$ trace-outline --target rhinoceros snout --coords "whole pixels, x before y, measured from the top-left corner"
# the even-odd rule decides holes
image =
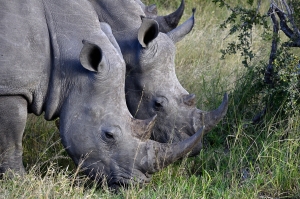
[[[131,185],[140,186],[150,183],[152,177],[150,174],[146,173],[142,174],[142,173],[136,170],[133,175],[132,173],[131,176],[133,177],[126,176],[128,175],[123,176],[115,177],[110,180],[109,179],[108,186],[109,188],[115,191],[117,191],[121,188],[123,187],[126,188]]]

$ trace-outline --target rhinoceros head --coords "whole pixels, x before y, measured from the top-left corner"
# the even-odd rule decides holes
[[[77,90],[69,91],[68,97],[62,105],[59,127],[63,144],[69,154],[76,164],[81,166],[90,177],[98,179],[106,179],[110,187],[116,188],[122,185],[132,184],[136,183],[141,184],[149,182],[151,174],[170,164],[190,151],[201,138],[201,131],[193,137],[177,144],[169,145],[156,142],[149,139],[156,116],[146,120],[139,120],[132,117],[126,106],[124,89],[125,79],[125,64],[117,50],[113,51],[105,46],[103,51],[99,46],[85,40],[80,55],[81,68],[77,79],[68,86],[76,86]]]
[[[181,85],[176,77],[175,68],[175,43],[180,40],[192,29],[194,22],[194,15],[181,25],[166,34],[159,32],[158,24],[154,19],[144,18],[138,33],[138,40],[140,45],[138,53],[137,63],[131,60],[127,61],[126,96],[127,104],[134,117],[142,119],[157,115],[157,119],[151,137],[154,140],[161,142],[178,142],[191,136],[200,128],[205,125],[205,132],[211,130],[223,117],[226,113],[228,104],[228,99],[226,94],[219,108],[211,112],[206,112],[196,108],[195,95],[187,92]],[[194,155],[198,154],[202,147],[201,141],[199,142],[190,155]],[[173,132],[169,131],[173,128]]]

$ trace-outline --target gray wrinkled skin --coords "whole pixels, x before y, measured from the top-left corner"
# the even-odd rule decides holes
[[[175,60],[175,43],[181,40],[184,36],[190,32],[194,24],[194,16],[179,26],[166,33],[161,32],[158,23],[154,20],[150,18],[141,18],[141,16],[147,16],[144,12],[145,6],[138,0],[91,0],[92,3],[99,16],[99,20],[108,23],[112,28],[113,33],[121,49],[126,65],[126,99],[128,108],[134,117],[141,119],[145,119],[157,114],[157,121],[152,132],[151,139],[164,143],[177,142],[185,139],[191,136],[200,128],[205,124],[205,134],[209,131],[223,118],[227,111],[228,101],[227,95],[225,93],[223,101],[219,108],[211,112],[207,112],[197,109],[195,105],[195,95],[188,93],[181,85],[176,76],[174,60]],[[203,146],[200,141],[190,154],[190,156],[197,155]]]
[[[149,182],[151,173],[155,172],[187,154],[202,137],[202,131],[198,131],[197,135],[178,144],[174,145],[161,144],[148,139],[155,119],[141,120],[134,119],[129,112],[126,105],[124,88],[125,76],[125,64],[117,44],[108,25],[101,23],[102,31],[96,14],[88,1],[82,0],[72,1],[50,0],[22,0],[22,2],[12,1],[0,1],[0,24],[0,134],[0,174],[12,170],[22,175],[25,171],[22,162],[22,138],[28,113],[39,115],[43,113],[46,120],[50,120],[60,117],[60,133],[64,147],[77,165],[83,161],[82,166],[87,174],[93,178],[101,179],[106,178],[110,187],[117,187],[131,183],[143,184]]]

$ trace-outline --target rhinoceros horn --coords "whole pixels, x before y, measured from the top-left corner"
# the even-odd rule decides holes
[[[173,40],[174,44],[175,43],[179,41],[186,35],[191,31],[194,25],[194,15],[196,10],[194,7],[192,10],[193,13],[191,17],[182,24],[176,28],[166,34]]]
[[[198,109],[197,109],[195,114],[194,117],[194,130],[198,129],[199,127],[199,125],[197,121],[203,122],[203,124],[201,124],[206,126],[204,134],[211,130],[225,115],[227,111],[228,107],[228,95],[229,94],[225,93],[221,104],[218,108],[214,110],[209,112],[205,112]]]
[[[203,126],[202,128],[197,131],[194,135],[180,142],[170,144],[166,143],[159,143],[155,141],[151,140],[148,140],[146,144],[147,155],[148,159],[148,166],[147,170],[150,174],[158,171],[169,165],[179,159],[183,157],[193,149],[193,147],[197,145],[202,138],[203,136],[203,131],[205,127]]]
[[[148,140],[150,138],[154,124],[155,124],[156,117],[157,115],[152,116],[154,117],[145,120],[141,120],[133,118],[132,119],[133,124],[132,127],[132,132],[133,136],[138,138],[143,141]]]
[[[183,14],[185,8],[185,4],[184,0],[182,0],[180,5],[178,9],[174,12],[168,15],[164,16],[158,16],[154,19],[160,24],[160,28],[159,31],[165,33],[166,33],[172,30],[177,27],[178,24]]]

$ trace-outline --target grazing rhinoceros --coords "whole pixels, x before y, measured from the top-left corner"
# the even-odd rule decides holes
[[[201,130],[194,136],[182,142],[170,145],[157,142],[149,139],[155,116],[151,119],[145,120],[134,119],[129,112],[126,105],[124,88],[125,76],[125,64],[119,51],[115,40],[108,25],[100,24],[107,35],[101,30],[97,15],[93,10],[89,1],[83,0],[72,1],[54,0],[24,0],[20,1],[0,1],[0,111],[0,174],[12,170],[20,174],[25,173],[22,161],[22,137],[28,112],[38,115],[44,113],[45,120],[50,120],[60,117],[60,133],[62,142],[68,153],[77,165],[82,160],[82,166],[88,175],[94,178],[106,178],[109,186],[114,187],[131,183],[144,183],[149,181],[152,173],[159,170],[188,153],[201,138]]]
[[[99,20],[108,23],[112,28],[113,33],[121,49],[126,65],[126,99],[129,110],[134,117],[141,119],[147,118],[157,114],[157,119],[151,137],[154,140],[161,142],[177,142],[185,139],[193,135],[201,126],[206,125],[205,132],[209,131],[223,118],[227,111],[228,101],[227,95],[224,96],[223,101],[219,108],[211,112],[207,112],[197,109],[195,105],[195,95],[187,92],[181,85],[176,77],[174,60],[175,58],[175,43],[179,41],[192,30],[194,23],[194,13],[189,19],[179,26],[165,34],[159,31],[159,25],[154,19],[142,17],[146,15],[143,11],[140,3],[137,3],[138,0],[90,0],[99,16]],[[200,141],[190,154],[190,156],[198,154],[202,147],[202,143]],[[170,129],[174,129],[171,133]]]

